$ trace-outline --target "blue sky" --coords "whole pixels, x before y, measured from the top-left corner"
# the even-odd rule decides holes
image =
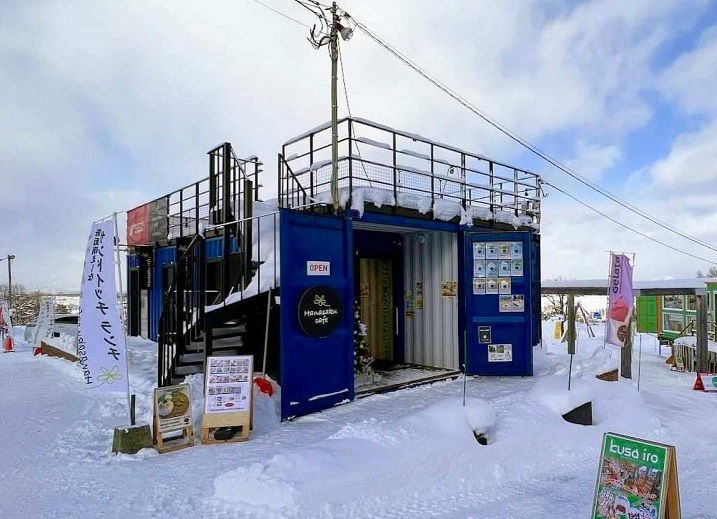
[[[152,2],[108,2],[42,0],[0,2],[0,208],[0,254],[16,254],[15,279],[29,287],[76,288],[90,222],[113,212],[125,210],[206,175],[206,151],[221,141],[231,141],[242,155],[258,154],[266,163],[265,197],[274,196],[275,155],[285,140],[328,119],[328,56],[309,47],[305,28],[277,16],[251,0],[212,0],[211,9],[194,1]],[[717,156],[717,1],[609,0],[578,2],[555,0],[456,1],[443,3],[439,12],[431,0],[396,2],[347,0],[340,5],[382,37],[501,122],[595,182],[675,226],[710,243],[717,243],[717,200],[713,168]],[[534,158],[402,65],[360,33],[342,46],[352,113],[543,173],[546,178],[630,226],[715,262],[717,254],[671,235],[610,203]],[[625,250],[637,253],[636,279],[690,276],[708,264],[665,249],[600,219],[588,210],[551,191],[543,204],[543,272],[545,277],[583,278],[603,276],[607,250]],[[267,4],[311,26],[311,14],[290,0],[264,0]]]

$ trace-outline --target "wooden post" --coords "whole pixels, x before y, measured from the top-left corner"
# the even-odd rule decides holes
[[[633,313],[628,324],[628,331],[624,346],[621,350],[621,377],[631,379],[632,377],[632,361],[633,339],[633,332],[635,320],[634,310]]]
[[[572,355],[575,354],[576,346],[576,317],[575,298],[574,294],[568,294],[567,299],[567,316],[568,326],[567,331],[568,353]]]
[[[696,295],[696,322],[697,342],[696,346],[697,360],[697,372],[709,372],[708,359],[709,354],[708,349],[708,341],[707,304],[705,294]]]

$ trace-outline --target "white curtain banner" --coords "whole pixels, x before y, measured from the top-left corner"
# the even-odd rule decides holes
[[[0,332],[3,332],[13,338],[13,331],[12,322],[10,314],[9,307],[6,301],[0,299]]]
[[[53,338],[55,313],[55,297],[43,297],[40,301],[40,307],[33,337],[33,343],[35,346],[39,346],[43,340]]]
[[[114,260],[115,232],[113,220],[107,220],[93,224],[87,246],[81,286],[80,311],[78,329],[77,350],[83,372],[85,386],[89,389],[98,389],[105,392],[128,391],[128,384],[125,337],[120,316]]]

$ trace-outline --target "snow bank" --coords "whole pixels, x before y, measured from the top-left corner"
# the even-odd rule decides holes
[[[369,420],[356,424],[348,424],[325,440],[290,452],[276,455],[262,463],[257,463],[223,474],[216,478],[214,499],[225,505],[235,505],[246,511],[247,506],[284,515],[293,515],[298,509],[300,495],[330,502],[339,496],[331,496],[331,488],[342,486],[342,500],[348,497],[361,498],[362,482],[379,479],[405,464],[417,465],[443,459],[448,450],[452,454],[455,449],[479,449],[483,447],[475,441],[474,431],[485,432],[495,424],[495,414],[490,405],[480,399],[468,398],[464,408],[460,398],[449,398],[390,423]]]
[[[592,386],[580,379],[572,380],[570,391],[567,387],[567,378],[563,376],[553,375],[551,376],[539,377],[529,394],[532,399],[544,407],[561,416],[582,405],[595,399],[596,393]]]

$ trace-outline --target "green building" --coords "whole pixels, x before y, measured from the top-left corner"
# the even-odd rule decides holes
[[[673,339],[680,335],[694,335],[694,324],[696,317],[696,297],[692,295],[665,295],[663,296],[637,296],[637,331],[648,333],[655,333],[667,339]],[[708,332],[710,339],[715,340],[715,324],[717,320],[717,278],[703,278],[707,288],[708,318]]]

